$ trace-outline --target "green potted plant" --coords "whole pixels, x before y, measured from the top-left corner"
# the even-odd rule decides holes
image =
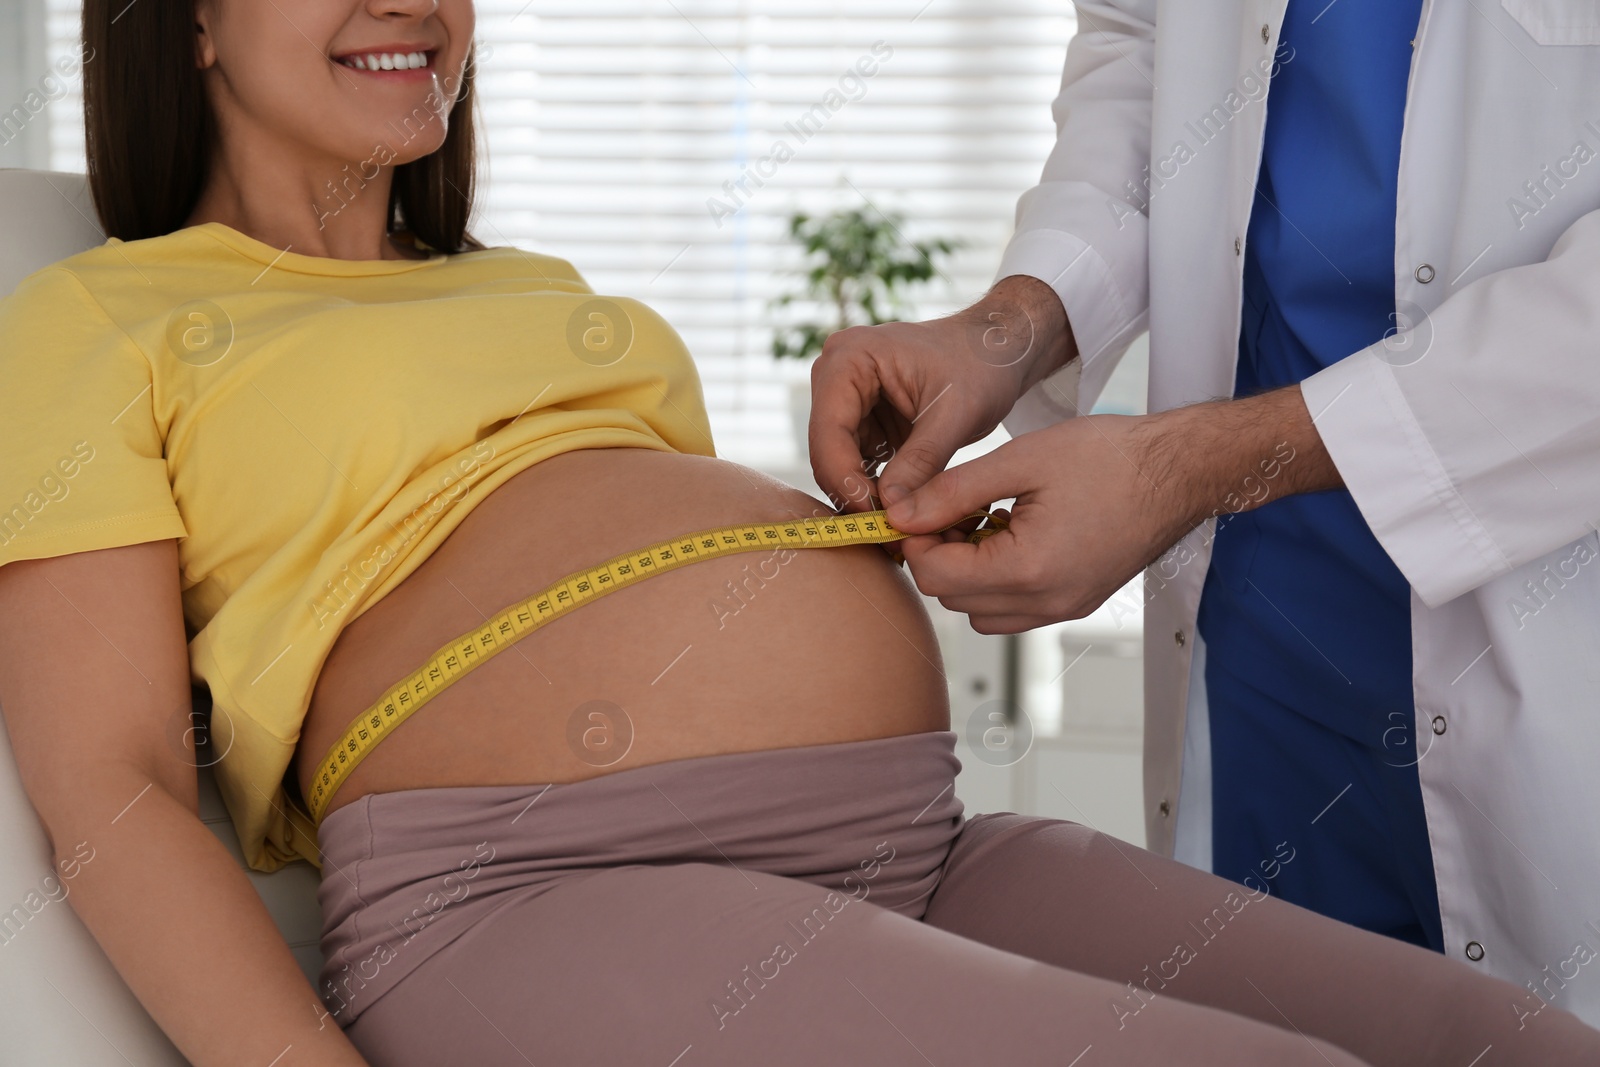
[[[831,333],[855,325],[874,325],[897,320],[909,309],[902,292],[909,286],[930,280],[938,270],[936,260],[955,251],[961,242],[940,238],[914,242],[904,238],[901,215],[880,213],[874,209],[851,208],[816,217],[800,212],[789,217],[789,235],[805,252],[801,287],[772,301],[776,309],[803,301],[818,309],[825,321],[810,319],[780,325],[773,336],[772,354],[779,360],[809,360],[819,354]],[[809,380],[791,382],[791,412],[797,445],[804,459],[809,418]]]

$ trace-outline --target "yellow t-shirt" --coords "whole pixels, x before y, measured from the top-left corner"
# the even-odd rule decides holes
[[[509,247],[401,261],[345,261],[284,252],[214,221],[132,243],[114,239],[33,273],[0,306],[0,564],[177,537],[192,677],[211,690],[217,779],[250,867],[270,872],[300,856],[319,866],[313,823],[285,792],[285,779],[317,675],[339,632],[419,566],[479,501],[514,473],[570,449],[628,446],[715,456],[698,374],[677,333],[654,312],[631,298],[598,298],[568,262]]]

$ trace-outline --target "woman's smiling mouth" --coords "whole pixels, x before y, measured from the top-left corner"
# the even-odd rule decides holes
[[[421,80],[430,78],[437,49],[429,48],[425,49],[409,48],[403,44],[394,44],[335,56],[334,61],[349,69],[392,80]]]

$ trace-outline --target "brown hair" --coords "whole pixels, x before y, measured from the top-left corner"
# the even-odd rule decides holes
[[[165,235],[183,227],[204,189],[219,131],[195,58],[193,0],[84,0],[82,26],[84,49],[83,97],[88,181],[101,225],[107,236],[129,241]],[[448,253],[485,248],[466,231],[475,195],[474,49],[469,49],[447,135],[439,150],[412,162],[394,166],[388,213],[389,231],[408,230],[433,250]],[[392,153],[368,161],[386,163]]]

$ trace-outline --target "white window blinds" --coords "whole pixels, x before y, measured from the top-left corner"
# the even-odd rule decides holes
[[[789,213],[856,207],[906,216],[902,231],[911,241],[944,236],[963,242],[934,281],[912,295],[919,318],[970,303],[987,288],[1010,230],[1016,197],[1035,182],[1054,138],[1050,110],[1073,21],[1067,0],[539,0],[478,0],[479,86],[487,164],[477,236],[488,244],[516,244],[569,258],[598,291],[638,297],[675,324],[697,358],[720,454],[755,466],[788,466],[795,460],[786,383],[806,379],[805,365],[772,359],[772,298],[795,284],[799,254],[786,237]],[[52,107],[52,167],[83,169],[81,105],[77,84]],[[76,48],[79,0],[50,0],[51,57]]]

